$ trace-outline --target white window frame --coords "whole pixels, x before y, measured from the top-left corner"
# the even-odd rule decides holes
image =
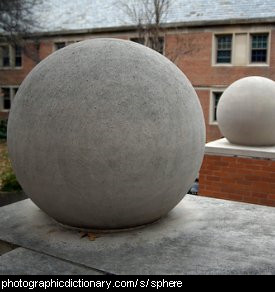
[[[240,29],[232,30],[224,30],[213,32],[212,37],[212,58],[211,63],[212,67],[234,67],[232,66],[241,67],[269,67],[270,65],[271,42],[271,39],[272,35],[271,30],[266,30],[258,28],[258,29],[252,28],[254,29],[244,31]],[[253,37],[251,36],[257,34],[267,34],[268,36],[267,55],[267,62],[261,63],[259,63],[251,62],[252,42],[251,43],[252,38]],[[216,62],[217,58],[217,36],[219,36],[220,35],[232,35],[232,44],[231,59],[231,63],[218,63]],[[244,65],[239,65],[235,63],[235,53],[236,55],[235,46],[235,36],[238,34],[246,34],[247,36],[247,43],[246,60],[246,64]]]
[[[17,89],[18,91],[19,86],[17,85],[0,85],[0,91],[2,87],[3,88],[9,88],[10,102],[12,107],[12,104],[15,96],[14,91],[14,89]],[[11,110],[9,109],[4,109],[4,97],[2,96],[0,96],[0,111],[3,112],[8,112]]]
[[[82,38],[81,40],[79,39],[70,40],[66,39],[67,40],[61,39],[56,39],[58,40],[53,40],[53,45],[52,52],[58,51],[57,47],[56,46],[57,43],[65,43],[65,47],[71,44],[72,44],[82,41]]]
[[[250,32],[248,36],[247,41],[249,42],[248,45],[249,50],[248,57],[248,66],[261,66],[259,67],[265,66],[269,66],[270,62],[271,41],[270,39],[271,37],[271,32],[269,31],[258,31],[256,32]],[[252,36],[259,34],[267,34],[268,39],[267,48],[267,61],[265,62],[251,62],[252,48]]]
[[[162,36],[158,36],[163,38],[163,50],[162,54],[163,56],[167,55],[165,53],[166,43],[166,39],[165,35],[160,35]],[[145,37],[140,37],[136,35],[133,35],[127,38],[129,39],[127,40],[132,41],[132,39],[144,38]]]
[[[221,67],[231,67],[233,66],[234,50],[233,52],[235,40],[235,34],[230,32],[221,32],[213,34],[212,45],[213,50],[212,51],[212,66]],[[229,63],[217,63],[217,37],[220,36],[224,36],[226,35],[230,35],[232,36],[231,51],[231,62]]]
[[[22,69],[23,65],[23,58],[22,49],[21,52],[21,66],[15,66],[15,48],[12,47],[12,45],[5,43],[0,43],[0,47],[4,46],[8,46],[9,50],[10,65],[6,67],[3,66],[2,61],[2,51],[0,48],[0,70],[9,70],[13,69],[18,70]]]
[[[215,93],[221,92],[222,93],[224,92],[226,88],[211,88],[210,93],[210,98],[209,115],[209,125],[218,125],[218,124],[217,120],[214,120],[215,104]]]

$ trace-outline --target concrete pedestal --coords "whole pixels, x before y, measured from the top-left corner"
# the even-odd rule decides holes
[[[231,144],[225,138],[206,144],[204,160],[200,171],[199,180],[199,195],[219,198],[251,203],[266,205],[275,207],[275,146],[271,147],[254,147],[235,145]]]
[[[275,208],[187,195],[181,203],[164,218],[153,224],[140,229],[117,233],[97,234],[91,234],[85,237],[80,232],[63,228],[45,214],[28,199],[11,205],[0,208],[0,240],[17,245],[19,248],[0,256],[0,274],[18,273],[23,274],[41,274],[45,273],[58,274],[191,274],[275,274],[275,232],[274,228],[275,216]]]

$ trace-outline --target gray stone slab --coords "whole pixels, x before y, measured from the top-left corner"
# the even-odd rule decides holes
[[[18,248],[14,250],[5,254],[0,257],[0,275],[102,275],[103,273],[84,267],[52,257],[47,255],[36,252],[23,248]]]
[[[45,214],[29,200],[22,201],[5,207],[0,208],[0,239],[40,252],[114,274],[254,274],[275,274],[275,208],[187,195],[181,203],[163,219],[153,224],[143,228],[124,232],[108,234],[98,234],[97,238],[91,241],[88,237],[81,238],[81,234],[77,231],[64,229]]]
[[[210,142],[205,145],[205,154],[219,155],[230,156],[237,156],[244,157],[261,158],[275,160],[275,146],[270,146],[266,147],[262,146],[260,147],[246,146],[232,144],[225,138],[224,138]]]

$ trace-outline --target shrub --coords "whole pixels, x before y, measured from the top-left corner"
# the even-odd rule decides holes
[[[8,192],[11,191],[17,191],[22,190],[22,189],[16,178],[16,177],[11,168],[2,173],[1,178],[2,183],[1,184],[1,190],[4,191]]]
[[[6,147],[7,147],[5,142],[0,142],[0,190],[9,192],[10,191],[18,191],[22,189],[19,183],[17,182],[15,174],[13,172],[10,160],[9,161],[8,153]]]

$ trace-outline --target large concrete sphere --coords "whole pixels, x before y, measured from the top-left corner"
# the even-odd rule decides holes
[[[41,209],[61,223],[76,227],[96,229],[110,229],[131,227],[151,222],[163,216],[180,202],[197,175],[203,158],[205,137],[205,128],[201,106],[194,90],[188,80],[180,70],[167,59],[153,50],[132,42],[112,39],[97,39],[80,42],[69,46],[51,55],[34,68],[22,84],[11,109],[8,127],[8,149],[16,175],[24,190]]]
[[[253,76],[241,79],[233,83],[225,90],[219,101],[217,109],[217,119],[219,127],[222,133],[231,143],[235,144],[253,146],[268,146],[275,145],[275,82],[263,77]]]

